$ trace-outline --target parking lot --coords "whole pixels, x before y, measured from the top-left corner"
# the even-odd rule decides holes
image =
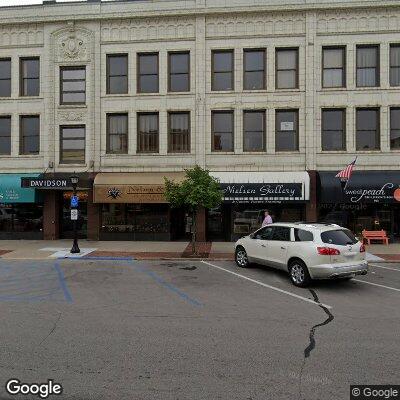
[[[63,385],[62,399],[160,399],[164,400],[175,399],[349,399],[349,384],[396,384],[400,383],[398,333],[400,329],[400,264],[372,264],[369,275],[350,281],[315,282],[308,290],[292,286],[285,274],[266,267],[239,269],[231,261],[179,261],[165,260],[149,261],[99,258],[95,259],[34,261],[0,260],[0,312],[1,318],[0,341],[0,399],[28,398],[7,395],[3,386],[8,379],[17,378],[24,382],[43,382],[50,378]]]

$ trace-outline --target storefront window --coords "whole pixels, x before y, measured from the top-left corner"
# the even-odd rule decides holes
[[[72,238],[74,234],[74,221],[71,220],[71,198],[74,192],[70,191],[65,191],[62,195],[63,205],[62,210],[61,221],[61,229],[60,236],[63,238]],[[88,191],[78,191],[77,194],[79,201],[77,226],[78,238],[87,238],[87,225],[88,221],[87,216],[87,211]]]
[[[168,233],[169,231],[168,204],[103,204],[102,209],[102,224],[101,231],[107,233],[143,233],[147,234]]]
[[[10,233],[23,232],[27,233],[34,232],[42,232],[43,218],[43,204],[25,203],[16,203],[14,204],[0,204],[0,234],[5,232]]]
[[[268,210],[272,218],[273,222],[294,222],[303,220],[304,212],[304,205],[270,204],[250,204],[233,204],[232,207],[232,232],[231,239],[235,240],[240,237],[251,233],[260,228],[264,217],[265,210]]]

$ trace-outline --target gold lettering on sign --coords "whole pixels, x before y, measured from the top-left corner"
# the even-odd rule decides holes
[[[163,194],[164,192],[164,186],[162,185],[158,186],[140,185],[137,185],[133,186],[129,186],[127,191],[126,193],[127,195],[144,194],[153,194],[151,193]]]

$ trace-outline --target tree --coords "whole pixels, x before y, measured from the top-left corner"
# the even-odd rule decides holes
[[[192,253],[197,252],[195,247],[197,230],[196,221],[197,212],[199,207],[203,207],[209,209],[217,207],[221,204],[223,196],[218,180],[210,175],[208,170],[203,169],[197,165],[191,169],[185,169],[185,179],[181,183],[177,183],[164,177],[165,183],[165,195],[172,208],[185,207],[191,212],[193,224],[192,235]]]

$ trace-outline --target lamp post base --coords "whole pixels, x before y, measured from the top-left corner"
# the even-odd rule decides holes
[[[70,253],[76,254],[74,253],[80,253],[80,250],[78,246],[78,243],[74,240],[73,246],[72,247],[70,251]]]

